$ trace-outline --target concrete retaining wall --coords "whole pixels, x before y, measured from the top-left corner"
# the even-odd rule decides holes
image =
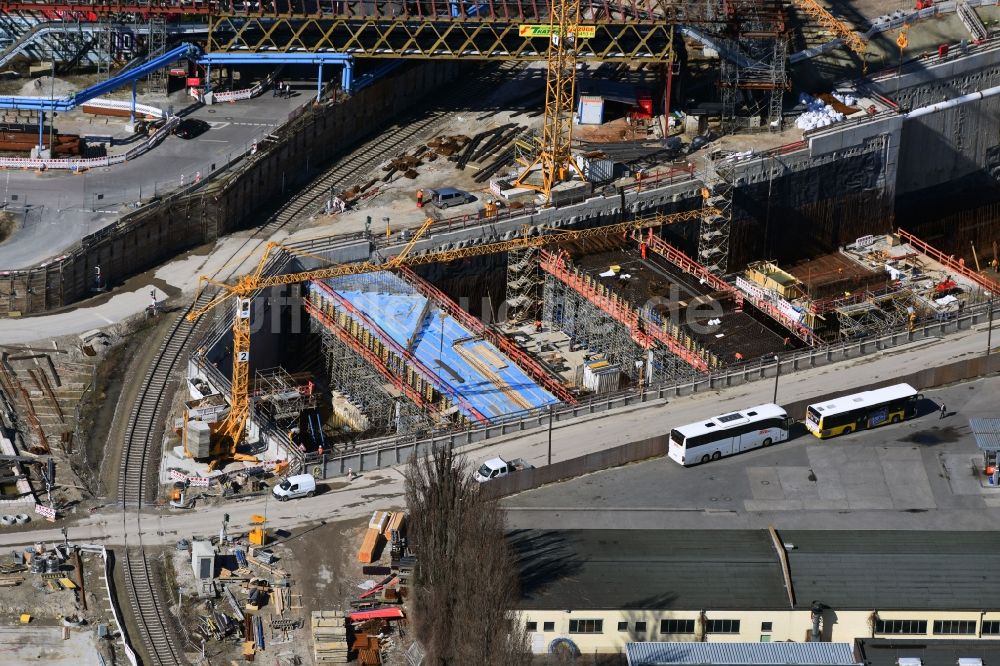
[[[458,75],[458,63],[436,62],[405,68],[381,80],[341,104],[312,107],[276,132],[280,140],[249,157],[236,171],[224,173],[218,180],[204,183],[200,188],[172,195],[122,217],[119,221],[83,239],[79,245],[45,265],[28,270],[0,271],[0,315],[14,316],[45,313],[74,303],[92,294],[96,266],[100,266],[103,281],[112,286],[200,244],[213,241],[221,235],[260,221],[260,211],[279,197],[307,181],[306,163],[316,168],[368,136],[443,83]]]

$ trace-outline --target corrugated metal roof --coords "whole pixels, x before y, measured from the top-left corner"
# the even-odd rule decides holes
[[[969,421],[970,428],[974,436],[978,448],[983,451],[990,452],[1000,452],[1000,418],[970,418]]]
[[[849,666],[857,663],[850,643],[790,643],[786,642],[758,643],[647,642],[626,644],[626,652],[629,666],[658,666],[677,665],[700,666]]]
[[[973,433],[1000,433],[1000,418],[984,418],[978,417],[969,419],[970,428]]]
[[[974,433],[974,437],[977,447],[981,450],[987,452],[1000,452],[1000,433]]]

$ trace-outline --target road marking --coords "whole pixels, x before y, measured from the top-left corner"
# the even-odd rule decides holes
[[[198,141],[205,142],[227,143],[231,142],[227,140],[207,139],[198,139]]]

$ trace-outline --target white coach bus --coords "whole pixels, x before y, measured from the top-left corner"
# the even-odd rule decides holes
[[[721,457],[787,440],[792,421],[779,405],[770,403],[710,418],[673,429],[670,434],[668,456],[677,463],[685,466],[717,460]]]

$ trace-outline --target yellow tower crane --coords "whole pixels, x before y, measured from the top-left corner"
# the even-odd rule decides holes
[[[577,54],[576,38],[594,35],[595,26],[580,26],[581,0],[552,0],[550,12],[550,22],[548,26],[522,26],[522,28],[544,29],[548,37],[545,109],[541,141],[537,157],[528,164],[515,182],[515,186],[533,189],[543,194],[546,204],[550,203],[553,188],[559,183],[569,179],[573,170],[583,182],[587,180],[572,154],[573,116],[574,112]]]
[[[236,449],[244,436],[250,413],[250,398],[249,374],[250,358],[250,325],[252,296],[255,292],[272,286],[287,285],[325,277],[322,270],[269,276],[264,276],[264,271],[273,250],[280,246],[276,243],[268,242],[255,269],[232,285],[204,276],[200,277],[196,299],[208,284],[219,288],[220,292],[202,306],[193,308],[187,315],[187,320],[194,321],[221,304],[234,301],[235,309],[232,327],[233,342],[231,403],[229,413],[220,428],[216,431],[212,451],[212,469],[225,459],[257,461],[255,457],[237,453]],[[358,267],[358,272],[367,272],[391,269],[399,266],[434,220],[428,218],[398,255],[381,265],[370,262],[349,265]]]
[[[213,469],[225,460],[244,460],[257,461],[254,457],[236,453],[236,449],[243,439],[250,414],[250,390],[249,383],[251,302],[254,294],[270,287],[394,269],[402,265],[423,265],[580,240],[593,237],[626,234],[631,231],[698,219],[705,215],[705,208],[665,215],[658,214],[616,224],[580,230],[559,231],[539,236],[524,235],[507,241],[468,246],[464,248],[409,256],[412,249],[434,221],[428,218],[399,253],[384,263],[370,261],[344,264],[290,274],[264,275],[264,270],[275,248],[298,254],[306,254],[295,249],[272,242],[268,242],[255,269],[231,285],[202,275],[199,279],[198,296],[208,284],[218,288],[220,292],[203,305],[195,307],[187,314],[187,320],[194,321],[224,303],[233,302],[235,309],[232,325],[233,334],[231,407],[213,442],[210,465]]]

